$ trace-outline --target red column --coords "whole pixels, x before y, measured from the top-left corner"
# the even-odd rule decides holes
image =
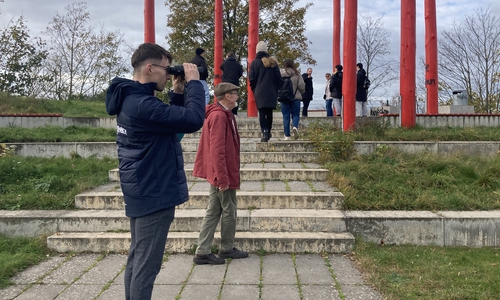
[[[425,0],[425,39],[426,71],[425,75],[427,96],[427,114],[438,114],[438,58],[437,39],[436,4],[436,0]]]
[[[349,131],[355,128],[356,114],[355,110],[356,106],[355,95],[356,97],[356,73],[357,33],[357,18],[358,0],[348,0],[344,2],[344,32],[343,55],[343,82],[342,89],[344,98],[343,103],[343,132]]]
[[[410,128],[416,126],[416,103],[415,99],[416,95],[415,73],[416,65],[416,0],[401,0],[401,31],[400,76],[401,111],[400,119],[402,127]]]
[[[155,43],[155,19],[154,0],[144,0],[144,42],[147,43]]]
[[[248,94],[247,107],[247,117],[257,117],[257,110],[254,95],[251,89],[249,80],[248,79],[248,73],[250,68],[251,62],[255,59],[256,53],[256,47],[258,43],[259,35],[259,0],[249,0],[249,16],[248,39],[248,47],[247,70],[247,90]]]
[[[334,0],[333,7],[333,61],[333,66],[332,70],[333,72],[335,66],[341,64],[340,55],[340,46],[341,24],[341,0]]]
[[[215,22],[214,45],[214,86],[215,86],[222,81],[222,71],[219,66],[222,64],[223,58],[222,59],[223,53],[223,5],[222,0],[215,0]]]

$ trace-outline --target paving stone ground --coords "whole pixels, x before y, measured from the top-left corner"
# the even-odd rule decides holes
[[[192,261],[193,256],[185,254],[169,254],[156,280],[152,299],[225,300],[282,300],[335,300],[339,299],[358,300],[382,299],[381,295],[363,280],[362,276],[350,259],[343,255],[329,255],[325,257],[318,254],[278,254],[260,255],[252,253],[248,258],[239,260],[227,260],[226,265],[194,265]],[[11,278],[14,285],[0,291],[0,299],[35,299],[39,300],[52,299],[67,299],[76,300],[99,299],[113,300],[124,299],[123,274],[127,255],[119,254],[102,255],[98,254],[79,254],[72,256],[57,256],[30,268]]]

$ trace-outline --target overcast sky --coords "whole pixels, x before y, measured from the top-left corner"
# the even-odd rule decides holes
[[[332,6],[333,0],[299,0],[296,6],[303,6],[309,2],[313,3],[306,14],[306,37],[313,43],[309,47],[311,54],[317,62],[316,66],[301,65],[300,70],[304,71],[309,67],[313,68],[314,87],[315,89],[313,107],[321,106],[324,102],[322,98],[325,84],[324,74],[332,70]],[[144,5],[144,0],[86,0],[87,6],[90,13],[91,23],[104,25],[107,31],[114,31],[118,30],[124,34],[125,41],[131,46],[135,47],[144,41],[143,17]],[[31,36],[41,36],[56,12],[64,16],[66,6],[79,1],[63,0],[4,0],[0,5],[0,25],[4,28],[12,17],[25,16]],[[400,25],[400,10],[401,0],[358,0],[358,15],[369,14],[375,19],[383,15],[383,21],[386,28],[391,31],[391,44],[392,54],[399,61]],[[436,0],[437,10],[437,21],[438,31],[449,28],[453,20],[462,21],[465,14],[473,14],[474,9],[491,7],[492,14],[500,18],[500,0]],[[156,42],[168,49],[164,36],[168,33],[165,20],[168,11],[163,0],[155,0]],[[417,0],[417,59],[424,55],[424,0]]]

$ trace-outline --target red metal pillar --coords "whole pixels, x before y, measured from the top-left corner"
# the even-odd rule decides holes
[[[357,20],[358,0],[348,0],[344,2],[344,32],[343,55],[343,82],[342,89],[344,98],[343,103],[343,131],[345,132],[355,129],[356,113],[356,68],[357,38]]]
[[[427,97],[426,108],[427,114],[438,114],[438,65],[437,32],[436,9],[436,0],[425,0],[425,51],[426,59],[425,74]]]
[[[222,0],[215,0],[215,22],[214,45],[214,86],[215,86],[222,81],[222,71],[219,66],[222,64],[223,58],[222,59],[223,53],[223,5]]]
[[[332,69],[333,71],[335,66],[341,64],[340,55],[340,46],[341,24],[341,0],[334,0],[333,7],[333,58],[332,63],[333,61],[333,67]]]
[[[248,47],[247,70],[247,75],[250,67],[250,66],[256,55],[256,47],[258,43],[259,35],[259,0],[249,0],[249,16],[248,39]],[[247,117],[257,117],[257,110],[254,95],[251,89],[249,81],[247,76],[247,93],[248,97],[247,104]]]
[[[154,0],[144,0],[144,42],[147,43],[155,43],[155,17]]]
[[[416,92],[415,74],[416,66],[416,0],[401,0],[401,31],[400,76],[401,111],[400,118],[402,127],[410,128],[416,126],[416,100],[415,102]]]

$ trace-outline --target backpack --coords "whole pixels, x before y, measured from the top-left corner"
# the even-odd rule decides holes
[[[293,91],[293,83],[292,85],[291,77],[283,77],[283,80],[281,85],[278,90],[278,94],[277,99],[279,102],[283,102],[287,103],[292,102],[295,98],[295,94]]]
[[[365,78],[363,85],[363,89],[367,90],[370,86],[371,82],[369,78],[366,75]]]

